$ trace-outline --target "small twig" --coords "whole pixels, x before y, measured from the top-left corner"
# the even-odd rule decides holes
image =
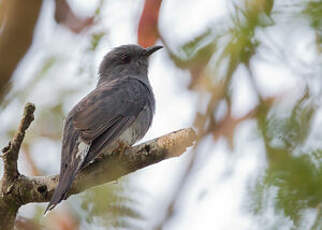
[[[21,205],[21,200],[19,195],[19,183],[16,182],[19,180],[19,173],[17,167],[17,163],[19,151],[25,135],[26,130],[27,130],[34,118],[33,114],[35,110],[35,106],[29,102],[25,107],[23,117],[21,121],[18,129],[13,138],[6,147],[2,149],[2,157],[4,165],[4,171],[3,176],[0,182],[0,229],[13,229],[15,218],[19,208]],[[26,190],[29,188],[25,188]]]
[[[18,129],[12,140],[9,143],[2,151],[3,153],[2,157],[4,165],[4,172],[2,180],[2,192],[8,192],[7,189],[12,185],[13,181],[19,174],[17,167],[17,163],[19,151],[25,135],[26,130],[28,129],[31,123],[34,119],[34,115],[33,114],[35,110],[35,106],[31,103],[27,103],[24,109],[24,113]]]

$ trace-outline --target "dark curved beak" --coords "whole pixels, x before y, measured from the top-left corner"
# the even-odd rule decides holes
[[[158,46],[153,46],[146,48],[145,47],[146,52],[145,55],[148,56],[149,56],[158,50],[164,47],[162,46],[160,46],[156,45]]]

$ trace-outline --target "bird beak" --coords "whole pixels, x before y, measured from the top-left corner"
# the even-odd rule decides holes
[[[149,56],[158,50],[164,47],[162,46],[152,46],[150,47],[149,47],[145,49],[146,51],[145,55],[148,56]]]

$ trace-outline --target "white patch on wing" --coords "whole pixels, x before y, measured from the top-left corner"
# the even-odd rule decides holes
[[[90,147],[91,146],[81,141],[80,142],[78,146],[78,150],[76,154],[75,158],[80,158],[81,160],[82,163],[85,158],[89,150]]]
[[[78,169],[76,170],[80,170],[79,169],[82,165],[86,157],[88,152],[91,145],[92,144],[87,144],[84,142],[79,138],[78,141],[79,143],[77,147],[77,152],[74,157],[73,160],[74,161],[76,159],[80,159],[78,165],[77,164]]]

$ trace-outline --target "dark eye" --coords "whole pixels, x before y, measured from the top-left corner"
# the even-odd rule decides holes
[[[121,55],[121,60],[123,64],[129,63],[131,61],[131,57],[127,55],[123,55],[122,57]]]

